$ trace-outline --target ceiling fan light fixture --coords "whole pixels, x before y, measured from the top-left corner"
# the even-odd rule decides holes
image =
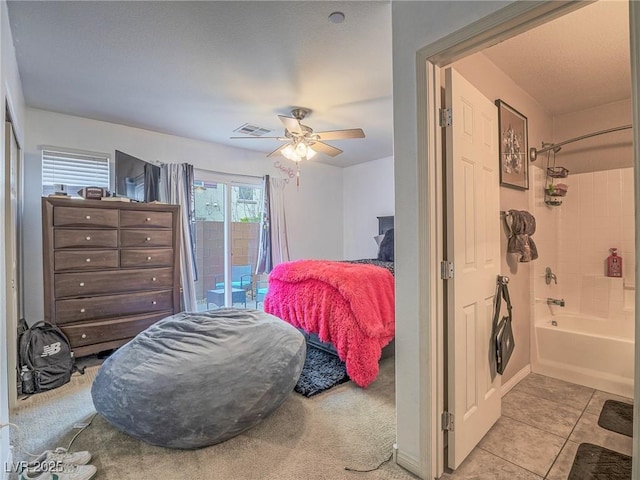
[[[293,158],[297,156],[295,150],[295,149],[292,144],[288,144],[285,148],[281,150],[282,155],[287,159],[295,161]]]
[[[315,156],[317,152],[305,143],[304,142],[300,142],[295,145],[293,144],[288,144],[281,152],[284,157],[297,163],[303,160],[309,160]]]
[[[307,145],[303,142],[301,142],[296,145],[295,149],[296,153],[300,158],[304,158],[307,157]]]
[[[307,152],[306,159],[309,160],[313,158],[316,154],[317,152],[310,147],[308,145],[307,150]]]

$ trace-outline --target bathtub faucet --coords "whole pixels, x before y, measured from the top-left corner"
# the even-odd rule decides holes
[[[547,298],[547,304],[552,305],[557,305],[561,307],[565,307],[565,303],[564,299],[561,299]]]

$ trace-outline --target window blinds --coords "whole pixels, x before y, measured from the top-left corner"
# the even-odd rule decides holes
[[[42,182],[44,195],[53,193],[57,190],[55,186],[61,184],[66,186],[65,190],[69,194],[75,196],[78,190],[84,187],[93,186],[109,189],[110,185],[109,155],[57,151],[49,150],[43,150],[42,157]]]

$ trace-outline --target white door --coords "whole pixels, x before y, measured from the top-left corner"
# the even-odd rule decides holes
[[[5,129],[5,219],[6,305],[8,369],[9,391],[9,407],[14,406],[17,399],[16,370],[17,350],[18,293],[19,284],[18,273],[18,247],[17,243],[18,233],[17,217],[18,207],[18,147],[14,135],[12,126],[10,122],[5,122]]]
[[[454,417],[453,429],[448,432],[448,468],[456,469],[497,420],[501,413],[500,376],[495,373],[495,361],[492,362],[491,344],[493,304],[500,264],[500,230],[497,107],[454,70],[450,68],[445,71],[446,79],[446,107],[452,110],[452,126],[446,128],[447,258],[454,263],[454,277],[448,281],[447,318],[448,410]]]

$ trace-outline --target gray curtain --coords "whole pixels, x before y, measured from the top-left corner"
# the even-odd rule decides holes
[[[284,202],[284,190],[287,180],[278,178],[272,178],[266,174],[264,181],[264,200],[258,259],[256,271],[257,274],[266,273],[270,272],[275,265],[284,262],[289,261],[289,252],[285,213]]]
[[[194,171],[192,165],[184,163],[180,164],[165,164],[162,168],[161,175],[160,202],[180,205],[180,230],[181,238],[180,259],[181,279],[184,307],[185,311],[197,311],[197,305],[195,289],[195,282],[197,278],[197,271],[195,261],[195,237],[194,233],[195,221],[193,186]]]
[[[269,273],[273,267],[273,262],[271,252],[271,246],[270,211],[270,207],[269,203],[270,195],[269,175],[265,175],[263,183],[263,202],[261,223],[259,243],[259,250],[256,270],[255,274]]]

